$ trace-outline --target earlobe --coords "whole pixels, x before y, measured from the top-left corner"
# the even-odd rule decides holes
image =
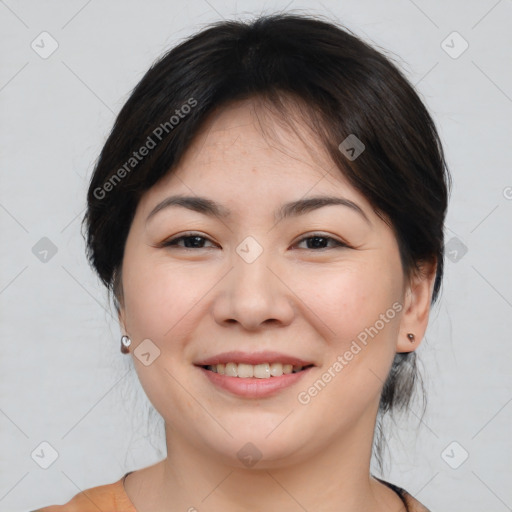
[[[432,295],[436,274],[436,263],[429,263],[425,262],[420,265],[420,271],[414,274],[406,288],[404,308],[397,343],[397,352],[410,352],[417,349],[421,343],[427,328],[430,310]]]
[[[117,310],[118,314],[118,318],[121,332],[122,333],[121,340],[121,351],[124,355],[130,353],[130,346],[132,342],[130,338],[127,334],[125,319],[125,310],[120,306]]]

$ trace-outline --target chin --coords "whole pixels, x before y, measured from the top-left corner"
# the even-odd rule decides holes
[[[283,431],[279,433],[279,426],[276,430],[277,421],[271,426],[267,423],[254,424],[245,428],[228,429],[232,436],[222,434],[204,439],[203,443],[207,444],[210,451],[214,452],[217,460],[223,460],[226,465],[254,470],[283,467],[297,461],[302,458],[307,459],[306,446],[310,451],[313,439],[307,439],[303,431],[301,435]]]

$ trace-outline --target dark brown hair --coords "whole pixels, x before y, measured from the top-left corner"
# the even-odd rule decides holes
[[[213,24],[179,44],[154,63],[134,89],[118,116],[94,169],[87,197],[87,211],[84,219],[88,258],[101,280],[113,294],[117,310],[122,300],[120,273],[125,243],[138,202],[142,195],[175,167],[201,127],[213,111],[235,100],[256,99],[276,108],[284,120],[289,119],[291,104],[298,107],[305,124],[315,132],[338,169],[392,228],[397,238],[404,275],[409,277],[421,270],[421,262],[437,262],[432,302],[436,302],[443,276],[444,238],[443,230],[451,182],[439,137],[432,119],[417,93],[390,59],[345,29],[318,17],[289,14],[261,16],[252,22],[226,21]],[[416,364],[416,352],[397,354],[382,393],[378,415],[408,408],[417,381],[421,381]],[[338,146],[350,136],[354,136],[364,144],[364,151],[354,160]],[[376,430],[381,437],[377,444],[376,455],[381,466],[382,432],[380,422]]]

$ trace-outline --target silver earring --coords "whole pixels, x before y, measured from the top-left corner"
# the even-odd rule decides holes
[[[413,343],[414,343],[415,339],[415,337],[413,333],[408,333],[407,336],[410,342]]]
[[[121,352],[125,354],[129,353],[129,347],[131,344],[131,340],[128,336],[124,335],[121,338]]]

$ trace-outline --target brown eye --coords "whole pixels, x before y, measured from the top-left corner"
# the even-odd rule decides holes
[[[348,247],[348,245],[335,239],[332,237],[321,234],[314,234],[307,237],[302,238],[298,243],[299,244],[306,241],[307,242],[311,241],[311,243],[308,243],[306,249],[326,249],[331,248],[325,245],[331,243],[336,247]]]
[[[197,233],[193,233],[179,236],[166,241],[161,244],[162,247],[168,247],[172,246],[181,247],[187,249],[200,249],[205,248],[204,245],[205,242],[212,242],[207,238]],[[183,240],[184,245],[179,244]]]

